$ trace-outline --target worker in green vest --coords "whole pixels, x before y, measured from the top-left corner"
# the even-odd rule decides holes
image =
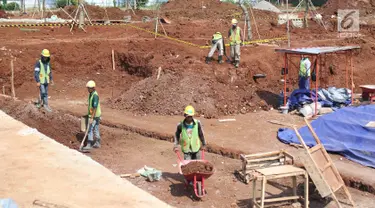
[[[216,32],[213,36],[211,42],[211,48],[209,53],[207,57],[206,58],[206,63],[208,64],[211,62],[213,54],[214,54],[217,49],[219,52],[218,60],[219,64],[223,63],[223,57],[224,47],[222,34],[220,32]]]
[[[205,138],[204,138],[202,126],[199,120],[194,119],[193,117],[195,114],[195,109],[190,105],[185,108],[184,115],[185,119],[180,122],[177,126],[177,129],[175,135],[174,147],[174,151],[178,151],[180,145],[182,151],[184,155],[184,160],[197,160],[201,159],[200,150],[206,150],[206,145]]]
[[[48,86],[50,82],[52,86],[54,83],[52,79],[52,73],[50,65],[50,54],[49,50],[45,49],[43,49],[41,53],[41,58],[36,63],[34,69],[34,78],[37,83],[37,87],[39,88],[40,94],[38,101],[38,107],[43,106],[44,106],[45,110],[49,112],[51,112],[52,111],[48,104]]]
[[[88,115],[89,121],[88,140],[87,145],[82,149],[85,150],[89,150],[93,148],[100,148],[101,146],[101,141],[99,129],[99,125],[101,118],[101,109],[100,105],[99,96],[96,90],[95,89],[96,85],[94,81],[90,80],[87,84],[86,86],[88,90],[89,94],[88,101]],[[94,132],[95,134],[96,140],[94,144]]]
[[[237,69],[239,67],[240,59],[240,46],[244,45],[243,44],[242,40],[243,40],[241,27],[237,26],[238,22],[236,19],[232,19],[232,26],[230,30],[229,31],[228,36],[230,40],[230,51],[232,62]]]
[[[302,56],[302,58],[300,62],[299,79],[299,89],[303,89],[308,90],[310,89],[310,85],[311,69],[311,63],[308,57]]]

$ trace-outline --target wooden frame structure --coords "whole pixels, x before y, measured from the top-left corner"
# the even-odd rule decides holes
[[[335,194],[335,192],[342,188],[347,196],[352,206],[355,207],[355,205],[349,192],[345,185],[345,184],[340,175],[331,158],[328,154],[326,150],[312,127],[309,122],[305,119],[306,124],[314,138],[317,144],[310,148],[307,146],[302,137],[299,133],[297,128],[294,125],[293,128],[297,136],[305,150],[305,155],[301,159],[303,164],[310,176],[320,194],[323,198],[327,196],[331,195],[334,200],[339,208],[342,207],[340,203]]]
[[[312,63],[316,62],[316,66],[315,70],[316,72],[315,91],[318,92],[319,82],[319,78],[320,70],[322,70],[322,65],[325,64],[325,55],[323,60],[323,55],[330,54],[336,54],[341,55],[342,53],[345,57],[345,62],[346,88],[349,88],[349,72],[348,67],[350,67],[350,75],[352,96],[352,104],[353,102],[354,79],[353,76],[354,66],[353,55],[353,51],[360,48],[360,46],[346,46],[342,47],[315,47],[305,48],[283,49],[275,49],[276,52],[284,53],[284,90],[283,88],[284,96],[284,107],[287,102],[286,97],[287,99],[287,82],[289,65],[290,61],[289,57],[299,57],[306,56],[313,60]],[[317,113],[317,102],[315,102],[315,116]],[[315,100],[318,100],[318,95],[316,92]]]
[[[309,180],[307,172],[303,169],[293,166],[294,160],[293,156],[283,150],[279,151],[265,153],[261,153],[249,155],[240,155],[242,162],[242,170],[238,172],[246,184],[252,179],[253,193],[253,206],[259,208],[263,208],[266,202],[274,202],[296,200],[302,198],[297,195],[297,176],[303,176],[305,180],[304,208],[308,208],[309,201],[308,198],[308,186]],[[266,199],[265,197],[267,180],[290,177],[291,177],[293,184],[293,195],[286,197],[275,197]],[[257,192],[256,185],[257,181],[261,181],[260,199],[257,201]],[[288,164],[290,160],[291,165]]]

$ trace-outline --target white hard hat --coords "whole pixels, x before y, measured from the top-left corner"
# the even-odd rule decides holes
[[[96,85],[94,81],[92,80],[91,80],[87,82],[86,87],[89,88],[94,88]]]

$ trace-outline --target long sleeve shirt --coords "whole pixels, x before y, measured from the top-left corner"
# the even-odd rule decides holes
[[[206,144],[205,138],[204,137],[202,125],[201,125],[200,121],[197,121],[197,124],[193,119],[193,125],[198,125],[198,132],[199,138],[203,146],[207,145]],[[179,144],[181,136],[182,129],[182,125],[186,125],[184,121],[182,124],[180,122],[177,126],[177,129],[175,135],[175,139],[174,144],[177,145]]]
[[[37,61],[34,68],[34,78],[37,83],[41,82],[40,81],[40,77],[39,76],[41,68],[40,63],[41,62]],[[50,63],[43,63],[44,67],[44,69],[47,75],[47,68],[49,64]],[[50,71],[49,78],[51,82],[52,80],[52,71],[50,66]]]

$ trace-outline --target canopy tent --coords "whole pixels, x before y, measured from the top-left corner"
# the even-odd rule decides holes
[[[299,56],[302,58],[302,55],[309,57],[312,61],[312,63],[316,63],[315,74],[316,72],[315,92],[318,92],[319,82],[319,74],[322,67],[322,55],[327,54],[332,54],[345,55],[346,59],[345,64],[345,70],[346,78],[345,80],[346,84],[346,88],[348,88],[349,82],[349,73],[348,66],[350,70],[351,90],[352,94],[351,98],[353,103],[353,90],[354,86],[353,73],[354,70],[353,53],[354,50],[360,49],[360,46],[345,46],[339,47],[333,46],[331,47],[318,47],[296,48],[285,48],[275,49],[275,51],[280,53],[284,53],[284,66],[283,70],[284,80],[284,107],[287,103],[287,82],[289,66],[289,61],[288,57]],[[315,116],[317,113],[317,102],[315,102]],[[315,101],[319,100],[318,99],[318,93],[315,93]],[[347,63],[349,59],[349,64]]]

